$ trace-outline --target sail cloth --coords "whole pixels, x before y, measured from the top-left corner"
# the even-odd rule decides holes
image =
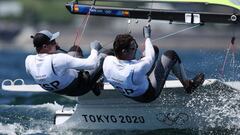
[[[239,10],[240,10],[240,1],[238,0],[159,0],[157,1],[161,1],[164,2],[162,1],[169,2],[185,2],[194,3],[198,3],[213,4],[227,6],[235,8]],[[155,1],[157,0],[152,0]]]
[[[237,9],[240,10],[240,1],[238,0],[132,0],[132,2],[146,2],[151,3],[151,2],[155,3],[160,2],[179,2],[183,3],[181,2],[186,3],[186,2],[189,3],[200,3],[211,4],[222,5],[232,7]],[[117,2],[129,2],[129,0],[109,0],[107,1]],[[96,0],[99,1],[105,1],[107,0]]]

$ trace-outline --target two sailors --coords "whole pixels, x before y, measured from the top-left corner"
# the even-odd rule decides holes
[[[69,50],[78,57],[71,56],[71,54],[56,53],[58,45],[55,39],[59,36],[59,33],[52,33],[46,30],[38,32],[33,38],[33,43],[37,53],[36,55],[30,55],[27,57],[25,62],[26,66],[26,70],[40,86],[44,89],[58,94],[62,94],[70,96],[80,96],[92,90],[96,95],[100,95],[100,91],[103,87],[103,81],[98,81],[103,74],[105,78],[114,88],[125,96],[139,102],[152,102],[160,95],[169,73],[172,72],[180,81],[183,85],[186,92],[190,94],[204,82],[204,74],[202,73],[197,74],[193,79],[188,79],[178,54],[174,50],[169,50],[160,55],[158,47],[152,45],[151,38],[151,29],[150,25],[143,27],[143,33],[145,40],[144,49],[144,56],[138,60],[135,58],[138,45],[135,39],[129,34],[121,34],[117,35],[113,44],[113,49],[115,56],[107,55],[99,52],[102,48],[99,42],[96,41],[91,43],[91,52],[89,58],[82,58],[82,55],[80,47],[74,46]]]

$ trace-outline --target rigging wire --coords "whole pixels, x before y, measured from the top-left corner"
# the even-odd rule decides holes
[[[92,5],[84,19],[77,30],[76,35],[74,42],[74,46],[80,46],[80,42],[81,42],[83,36],[86,29],[87,24],[90,17],[91,11],[92,10],[94,6]],[[78,42],[77,44],[77,40],[79,40]],[[80,38],[79,35],[79,33],[80,34]],[[81,30],[82,27],[82,32]],[[80,33],[81,32],[81,35]]]
[[[175,32],[173,33],[168,34],[164,36],[154,39],[151,41],[153,42],[167,38],[173,36],[182,32],[186,32],[185,31],[193,29],[198,27],[202,25],[200,24],[196,24],[198,25],[195,25],[191,27],[186,28]],[[197,74],[195,72],[191,71],[190,70],[185,68],[186,71],[191,74]],[[176,79],[176,77],[171,74],[169,74],[169,77],[173,79]]]
[[[236,30],[235,27],[232,27],[232,35],[233,35],[227,49],[227,51],[225,55],[222,67],[220,70],[220,74],[223,78],[224,76],[225,67],[228,59],[228,57],[231,50],[231,54],[232,56],[230,60],[230,67],[234,68],[233,69],[233,78],[235,81],[235,75],[236,77],[235,70],[235,66],[236,68],[235,63],[235,56],[237,52],[237,49],[235,43],[235,34]]]
[[[80,42],[86,29],[87,24],[89,19],[91,10],[92,10],[93,6],[92,5],[87,16],[85,23],[83,27],[83,29],[80,36],[79,43],[80,45]]]
[[[79,34],[81,30],[81,28],[85,22],[86,18],[86,16],[85,16],[82,22],[77,29],[75,33],[76,33],[75,39],[74,42],[74,46],[78,46],[77,42],[79,35]]]
[[[198,25],[195,25],[191,27],[186,28],[175,32],[173,33],[168,34],[164,36],[154,39],[151,41],[153,42],[167,38],[173,36],[182,32],[186,32],[185,31],[193,29],[198,27],[202,25],[200,24],[196,24]]]
[[[82,22],[76,32],[76,36],[74,41],[74,45],[72,46],[80,46],[80,42],[86,29],[87,24],[92,10],[94,7],[96,3],[96,0],[93,0],[93,2],[88,12],[84,18]],[[81,32],[80,37],[81,38],[77,38],[79,37],[80,30]],[[76,3],[78,3],[78,0],[76,0]],[[83,27],[82,32],[81,30],[82,26]],[[77,45],[77,40],[79,40],[78,43]]]
[[[93,0],[93,4],[92,5],[89,9],[88,13],[87,14],[84,18],[82,22],[78,28],[77,29],[75,33],[76,33],[76,34],[73,45],[71,49],[74,48],[75,51],[78,52],[82,53],[82,51],[80,47],[80,42],[82,38],[88,22],[91,12],[96,2],[96,0]],[[66,51],[65,51],[59,47],[58,50],[65,52],[68,52]],[[78,57],[78,53],[74,53],[74,56],[77,57]],[[75,0],[75,3],[78,4],[78,0]],[[83,28],[81,32],[81,30],[82,26]],[[80,34],[80,39],[79,37]],[[78,44],[77,42],[78,40]]]
[[[149,26],[151,21],[151,17],[153,6],[154,0],[152,0],[151,5],[151,6],[148,16],[148,24]]]
[[[87,24],[92,10],[93,9],[96,2],[96,0],[93,0],[93,3],[89,10],[87,14],[84,18],[82,22],[76,32],[76,36],[75,38],[73,47],[76,46],[77,46],[76,52],[81,51],[80,44],[81,41],[84,33],[86,29]],[[81,32],[80,37],[79,39],[79,33]],[[77,56],[77,53],[73,54],[76,56]],[[82,32],[81,30],[82,26],[83,27]],[[77,44],[77,40],[79,40],[78,42]]]
[[[225,68],[227,62],[228,56],[231,50],[232,54],[232,58],[230,62],[230,64],[231,62],[234,69],[235,65],[235,54],[236,50],[235,45],[235,36],[233,36],[228,46],[227,51],[225,55],[225,56],[224,60],[223,65],[220,71],[221,71],[221,74],[223,77]]]
[[[186,32],[185,31],[193,29],[198,27],[202,25],[200,24],[196,25],[195,25],[191,27],[190,27],[177,31],[173,33],[168,34],[164,36],[160,37],[157,38],[152,40],[152,42],[156,42],[156,41],[164,39],[178,34],[182,32]],[[112,39],[111,41],[104,45],[105,47],[110,45],[113,41]]]

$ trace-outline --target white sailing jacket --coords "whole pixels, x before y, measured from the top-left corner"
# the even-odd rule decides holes
[[[27,56],[27,57],[25,61],[26,72],[32,76],[36,83],[40,85],[43,89],[50,91],[58,91],[63,89],[67,87],[74,79],[78,77],[78,70],[84,69],[85,70],[89,70],[94,69],[97,65],[97,57],[98,53],[96,50],[92,49],[89,57],[85,59],[73,57],[67,54],[60,53],[56,54],[43,54],[31,55]]]
[[[104,61],[103,66],[104,75],[107,81],[117,90],[123,94],[130,97],[134,97],[139,96],[145,93],[149,86],[148,77],[146,74],[150,71],[153,65],[155,58],[155,52],[152,44],[150,38],[147,38],[145,42],[145,56],[139,60],[119,60],[114,56],[107,56]]]

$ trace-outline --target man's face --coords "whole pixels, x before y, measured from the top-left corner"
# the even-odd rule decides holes
[[[49,41],[51,42],[47,45],[49,53],[54,53],[58,50],[57,49],[56,47],[58,46],[58,44],[54,39],[53,41]]]

